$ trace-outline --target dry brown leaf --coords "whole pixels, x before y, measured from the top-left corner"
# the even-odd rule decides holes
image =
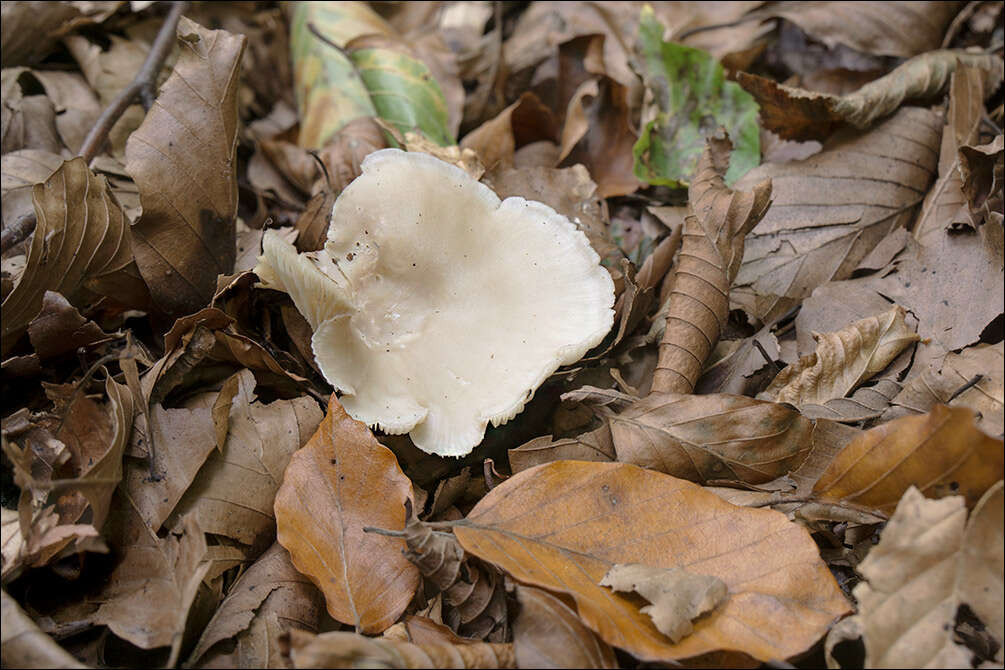
[[[35,668],[88,668],[56,643],[52,638],[44,633],[32,619],[4,589],[0,594],[0,610],[3,622],[0,644],[4,667]]]
[[[66,162],[42,184],[33,186],[33,199],[38,222],[28,253],[26,269],[12,291],[3,301],[3,351],[5,355],[25,331],[28,324],[39,312],[45,292],[51,290],[61,293],[72,303],[87,301],[90,292],[109,296],[126,305],[142,306],[145,288],[136,273],[130,242],[130,229],[121,208],[112,195],[104,178],[95,176],[80,157]]]
[[[452,534],[432,530],[427,524],[411,517],[405,527],[404,535],[408,548],[407,557],[417,566],[424,577],[443,594],[443,620],[450,628],[467,638],[503,641],[509,638],[509,622],[503,582],[498,571],[472,557],[466,557]]]
[[[242,543],[260,547],[271,540],[274,529],[273,502],[292,454],[303,445],[316,430],[323,415],[315,400],[306,396],[290,400],[277,400],[267,404],[258,401],[254,392],[256,381],[250,370],[245,369],[236,375],[237,388],[229,408],[228,430],[223,448],[212,451],[176,508],[175,513],[181,515],[193,513],[203,531],[230,537]]]
[[[43,360],[76,351],[80,347],[84,347],[111,337],[92,321],[84,319],[76,309],[61,294],[47,290],[43,296],[42,305],[39,313],[29,324],[27,329],[30,341],[38,357]]]
[[[861,129],[867,128],[877,120],[894,112],[905,102],[924,102],[942,93],[959,64],[974,68],[986,82],[985,91],[994,91],[1005,73],[1002,59],[992,54],[971,54],[964,51],[938,50],[921,54],[907,61],[885,76],[871,82],[854,92],[843,96],[837,96],[780,85],[767,78],[741,72],[737,76],[737,81],[756,98],[760,106],[760,117],[764,128],[774,132],[784,139],[802,141],[826,138],[834,127],[843,122]]]
[[[396,530],[405,527],[405,503],[412,498],[412,484],[400,470],[392,452],[378,443],[368,428],[348,415],[333,395],[327,415],[314,435],[303,448],[294,454],[275,500],[278,541],[290,552],[294,565],[311,579],[325,595],[328,611],[336,620],[353,625],[361,632],[378,633],[390,626],[402,613],[415,592],[420,580],[419,570],[402,555],[403,540],[364,532],[364,526]]]
[[[885,376],[873,385],[860,388],[849,397],[832,399],[820,404],[809,403],[800,405],[799,409],[802,415],[811,419],[826,419],[848,423],[855,423],[878,418],[888,410],[895,396],[903,389],[902,385]]]
[[[557,136],[556,123],[550,109],[544,105],[538,97],[530,92],[524,92],[518,100],[502,111],[495,117],[465,135],[460,143],[461,148],[474,150],[486,169],[513,167],[513,158],[515,150],[527,144],[542,140],[552,140]]]
[[[794,408],[743,396],[721,395],[700,396],[652,393],[610,419],[610,427],[618,460],[701,483],[711,480],[731,479],[752,484],[760,484],[784,475],[801,464],[813,446],[814,423],[800,415]]]
[[[976,146],[961,146],[959,150],[960,171],[963,182],[962,187],[972,214],[979,216],[978,220],[993,219],[996,213],[1000,224],[1002,215],[1002,192],[1005,181],[1005,138],[999,133],[991,142]]]
[[[566,438],[555,440],[550,436],[537,437],[515,449],[509,450],[509,459],[512,471],[516,473],[535,466],[559,460],[572,460],[606,462],[613,461],[617,458],[609,425],[605,425],[601,427],[573,438]]]
[[[75,27],[89,22],[82,14],[80,9],[70,4],[36,5],[29,2],[7,2],[2,7],[2,59],[5,67],[31,63],[42,59],[57,42],[60,37],[69,32]]]
[[[192,516],[182,519],[180,524],[162,539],[150,531],[133,509],[125,509],[116,521],[115,535],[121,544],[118,548],[120,561],[94,599],[102,604],[92,618],[93,623],[106,625],[118,636],[144,649],[171,646],[171,667],[178,657],[189,612],[204,577],[210,565],[205,559],[206,549],[205,537]]]
[[[30,90],[31,82],[30,71],[23,68],[4,68],[0,77],[0,91],[3,97],[2,115],[0,129],[0,151],[6,153],[26,149],[33,149],[59,154],[63,149],[56,124],[56,113],[52,101],[45,95],[25,95],[24,91]]]
[[[236,164],[238,75],[246,38],[223,31],[210,31],[182,16],[177,31],[181,52],[175,68],[140,127],[131,135],[126,148],[127,170],[139,186],[144,215],[133,228],[136,262],[149,285],[155,304],[168,315],[183,316],[204,307],[213,296],[217,275],[231,273],[235,258],[235,218],[237,210]]]
[[[836,332],[828,333],[812,333],[817,345],[816,351],[782,370],[758,398],[792,405],[823,404],[834,399],[843,398],[862,383],[881,371],[908,346],[920,339],[904,321],[906,314],[903,308],[895,305],[884,313],[854,322]]]
[[[597,638],[595,634],[581,622],[575,611],[559,598],[543,590],[517,584],[516,593],[520,608],[513,625],[513,645],[517,666],[521,668],[618,668],[618,662],[611,647]]]
[[[864,53],[909,58],[920,53],[938,48],[942,41],[944,32],[960,7],[954,2],[897,2],[885,1],[863,4],[851,1],[837,2],[773,2],[767,9],[755,11],[755,15],[781,17],[796,24],[807,33],[831,48],[842,44]]]
[[[772,363],[781,356],[778,340],[769,327],[765,326],[755,334],[742,340],[720,341],[713,351],[710,361],[716,359],[704,368],[693,391],[698,394],[722,393],[744,395],[752,395],[763,386],[765,374],[770,374],[778,368]]]
[[[573,597],[581,619],[607,642],[645,660],[670,662],[725,650],[759,659],[784,659],[800,653],[820,638],[832,621],[850,609],[806,531],[775,511],[737,508],[689,482],[625,464],[560,461],[518,473],[492,490],[453,530],[464,549],[500,567],[521,582]],[[636,602],[600,587],[597,583],[614,563],[640,563],[663,568],[683,567],[694,573],[718,576],[729,586],[729,599],[695,624],[695,633],[673,645],[638,609]]]
[[[640,609],[641,613],[649,615],[657,628],[676,643],[693,632],[692,621],[712,610],[728,597],[728,588],[722,580],[714,576],[694,574],[683,568],[667,569],[638,564],[615,564],[599,583],[617,592],[636,593],[653,604]]]
[[[328,632],[317,636],[293,629],[289,634],[289,654],[295,668],[350,668],[367,667],[400,668],[516,668],[512,644],[473,642],[466,641],[456,644],[441,642],[430,642],[415,644],[403,640],[384,638],[369,638],[362,635],[346,632]]]
[[[977,428],[973,411],[962,407],[950,408],[939,404],[928,414],[900,418],[880,425],[865,432],[848,444],[833,460],[814,486],[813,493],[819,500],[842,502],[891,513],[906,490],[914,484],[926,495],[937,496],[960,493],[971,507],[991,485],[1003,477],[1005,462],[1001,439],[990,438]]]
[[[879,543],[857,567],[865,579],[853,591],[859,603],[859,612],[849,624],[861,632],[865,645],[865,667],[972,667],[973,651],[954,639],[960,608],[967,606],[987,628],[997,642],[996,659],[979,659],[1001,664],[1003,580],[1003,482],[998,482],[982,498],[967,520],[964,498],[956,496],[935,500],[926,499],[914,486],[907,490],[883,531]],[[828,640],[829,650],[842,636],[842,630],[836,630]]]
[[[911,379],[892,400],[893,407],[882,416],[885,421],[901,416],[927,412],[939,404],[968,407],[978,414],[978,426],[990,435],[1000,437],[1005,429],[1005,387],[1003,357],[1005,346],[1000,342],[994,345],[980,344],[957,353],[948,353],[939,365],[933,365],[922,374]],[[951,399],[956,392],[980,374],[980,379],[970,388]]]
[[[153,532],[157,531],[181,499],[216,445],[212,414],[212,406],[217,396],[216,392],[202,392],[187,399],[181,407],[167,409],[158,403],[151,405],[148,412],[149,424],[142,413],[136,414],[130,453],[145,454],[147,458],[127,460],[124,467],[123,492],[133,504],[140,516]]]
[[[749,192],[729,189],[723,181],[733,144],[726,138],[714,137],[709,139],[689,188],[689,206],[691,212],[685,220],[683,238],[669,304],[669,310],[652,387],[656,392],[691,393],[698,379],[705,361],[719,339],[729,311],[729,291],[743,256],[744,238],[764,216],[770,203],[772,185],[770,180],[760,182]]]
[[[5,228],[13,223],[19,217],[33,212],[32,193],[34,184],[43,182],[62,165],[63,161],[58,155],[50,152],[32,149],[22,150],[3,154],[0,160],[0,203],[2,207],[3,223]]]
[[[766,164],[752,170],[734,185],[738,189],[748,188],[763,178],[772,178],[774,202],[762,221],[746,239],[744,258],[730,295],[733,303],[764,322],[771,323],[823,283],[848,277],[862,260],[890,231],[907,223],[934,176],[941,125],[937,113],[917,108],[904,108],[866,134],[844,129],[830,138],[823,151],[807,159],[779,164]]]
[[[187,662],[187,666],[194,666],[217,642],[236,637],[237,647],[233,653],[238,660],[235,667],[283,667],[278,649],[278,634],[290,628],[315,631],[321,614],[321,595],[311,582],[294,568],[287,551],[276,542],[235,582],[207,625]],[[282,629],[274,630],[268,623],[271,614],[282,624]]]

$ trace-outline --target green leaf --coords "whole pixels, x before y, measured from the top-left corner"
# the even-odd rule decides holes
[[[363,2],[298,2],[295,7],[291,22],[291,48],[297,102],[301,120],[299,144],[306,147],[321,147],[348,122],[361,117],[380,117],[403,132],[418,130],[431,140],[443,146],[456,144],[448,128],[447,105],[442,91],[426,65],[406,53],[383,47],[352,48],[351,41],[365,35],[378,35],[392,43],[401,39],[387,23]],[[326,37],[321,40],[315,32]]]
[[[640,16],[638,58],[644,83],[653,93],[655,115],[645,126],[633,149],[635,176],[646,183],[674,187],[686,187],[690,181],[705,143],[705,136],[720,126],[725,128],[734,145],[725,179],[729,185],[760,163],[759,129],[757,121],[758,105],[738,84],[725,80],[723,68],[710,54],[701,50],[662,40],[664,28],[647,4]]]

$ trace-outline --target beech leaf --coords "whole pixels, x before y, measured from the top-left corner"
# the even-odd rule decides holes
[[[330,616],[365,633],[381,633],[401,615],[421,581],[418,569],[403,556],[404,540],[363,531],[366,526],[400,531],[405,525],[405,503],[412,498],[412,484],[401,471],[392,452],[377,442],[366,425],[352,419],[332,395],[327,415],[307,444],[293,455],[275,499],[278,540],[289,552],[295,566],[316,584],[325,596]]]
[[[611,647],[597,638],[595,634],[581,622],[575,611],[559,598],[543,590],[517,584],[516,593],[520,608],[513,625],[513,645],[518,668],[618,668],[617,660]]]
[[[635,592],[653,604],[639,610],[651,616],[656,627],[675,643],[693,632],[692,620],[715,608],[728,596],[728,588],[722,580],[714,576],[694,574],[682,568],[663,569],[639,564],[615,564],[599,583],[603,586],[608,586],[618,592]]]
[[[972,507],[986,490],[1002,477],[1005,470],[1005,457],[1002,440],[989,437],[977,428],[973,412],[967,408],[939,405],[927,414],[894,419],[864,432],[845,446],[819,478],[813,490],[814,495],[824,501],[839,501],[891,513],[906,490],[913,485],[926,495],[937,496],[959,492]]]
[[[690,482],[625,464],[559,461],[520,472],[490,491],[453,530],[465,550],[505,570],[518,581],[574,598],[580,618],[606,642],[645,660],[671,662],[724,650],[758,659],[787,658],[802,652],[819,639],[835,618],[848,611],[848,605],[823,562],[807,531],[773,510],[737,508]],[[641,563],[660,568],[679,568],[724,580],[730,597],[707,616],[695,621],[695,632],[674,645],[632,601],[597,584],[616,563]]]
[[[246,38],[220,30],[209,30],[183,16],[177,29],[180,54],[172,74],[162,86],[158,98],[138,129],[131,134],[126,146],[126,168],[139,188],[143,214],[133,228],[136,262],[151,291],[155,304],[169,316],[185,316],[207,305],[214,294],[217,275],[232,273],[236,255],[235,226],[238,196],[236,174],[239,70]]]
[[[815,352],[784,368],[758,398],[797,405],[813,403],[823,404],[833,399],[844,398],[860,384],[881,371],[908,346],[920,339],[904,321],[906,313],[903,308],[895,305],[885,313],[856,321],[834,333],[812,334],[818,345]]]
[[[926,499],[913,485],[906,491],[882,533],[879,543],[857,567],[865,579],[853,590],[860,609],[852,621],[862,634],[866,651],[865,667],[972,667],[973,651],[954,639],[960,608],[968,607],[997,642],[995,663],[1001,664],[1003,633],[1002,600],[1005,595],[1002,576],[1005,565],[1003,554],[1003,484],[999,480],[980,500],[967,519],[965,500],[957,495],[937,500]],[[841,631],[837,630],[827,642],[830,648],[840,639]]]

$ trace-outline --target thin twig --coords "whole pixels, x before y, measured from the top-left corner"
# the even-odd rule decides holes
[[[153,43],[145,61],[131,83],[119,93],[102,113],[83,142],[79,154],[89,165],[104,144],[112,128],[124,112],[138,97],[147,110],[153,104],[157,77],[174,45],[177,26],[182,14],[188,8],[189,2],[182,0],[173,2],[171,9]]]
[[[984,378],[983,374],[978,373],[972,378],[958,389],[947,399],[946,403],[947,405],[963,393],[976,385]]]
[[[179,0],[174,2],[157,36],[145,61],[132,82],[120,92],[98,118],[85,139],[78,154],[90,165],[106,141],[110,132],[127,108],[139,98],[146,110],[150,108],[155,98],[156,80],[162,67],[174,44],[177,26],[181,16],[188,7],[189,1]],[[33,211],[20,217],[0,235],[0,253],[4,253],[28,237],[37,227],[37,214]]]

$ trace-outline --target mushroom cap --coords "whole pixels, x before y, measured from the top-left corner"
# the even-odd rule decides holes
[[[414,444],[426,452],[447,456],[466,455],[482,440],[487,424],[499,425],[518,415],[540,384],[560,366],[575,362],[605,337],[613,323],[614,283],[584,234],[568,219],[541,203],[513,196],[501,202],[494,192],[456,167],[424,153],[385,149],[371,154],[361,163],[362,174],[337,197],[325,250],[297,255],[293,245],[267,232],[257,272],[265,285],[287,291],[314,330],[312,346],[319,367],[328,381],[344,394],[340,401],[351,416],[394,435],[409,432]]]

